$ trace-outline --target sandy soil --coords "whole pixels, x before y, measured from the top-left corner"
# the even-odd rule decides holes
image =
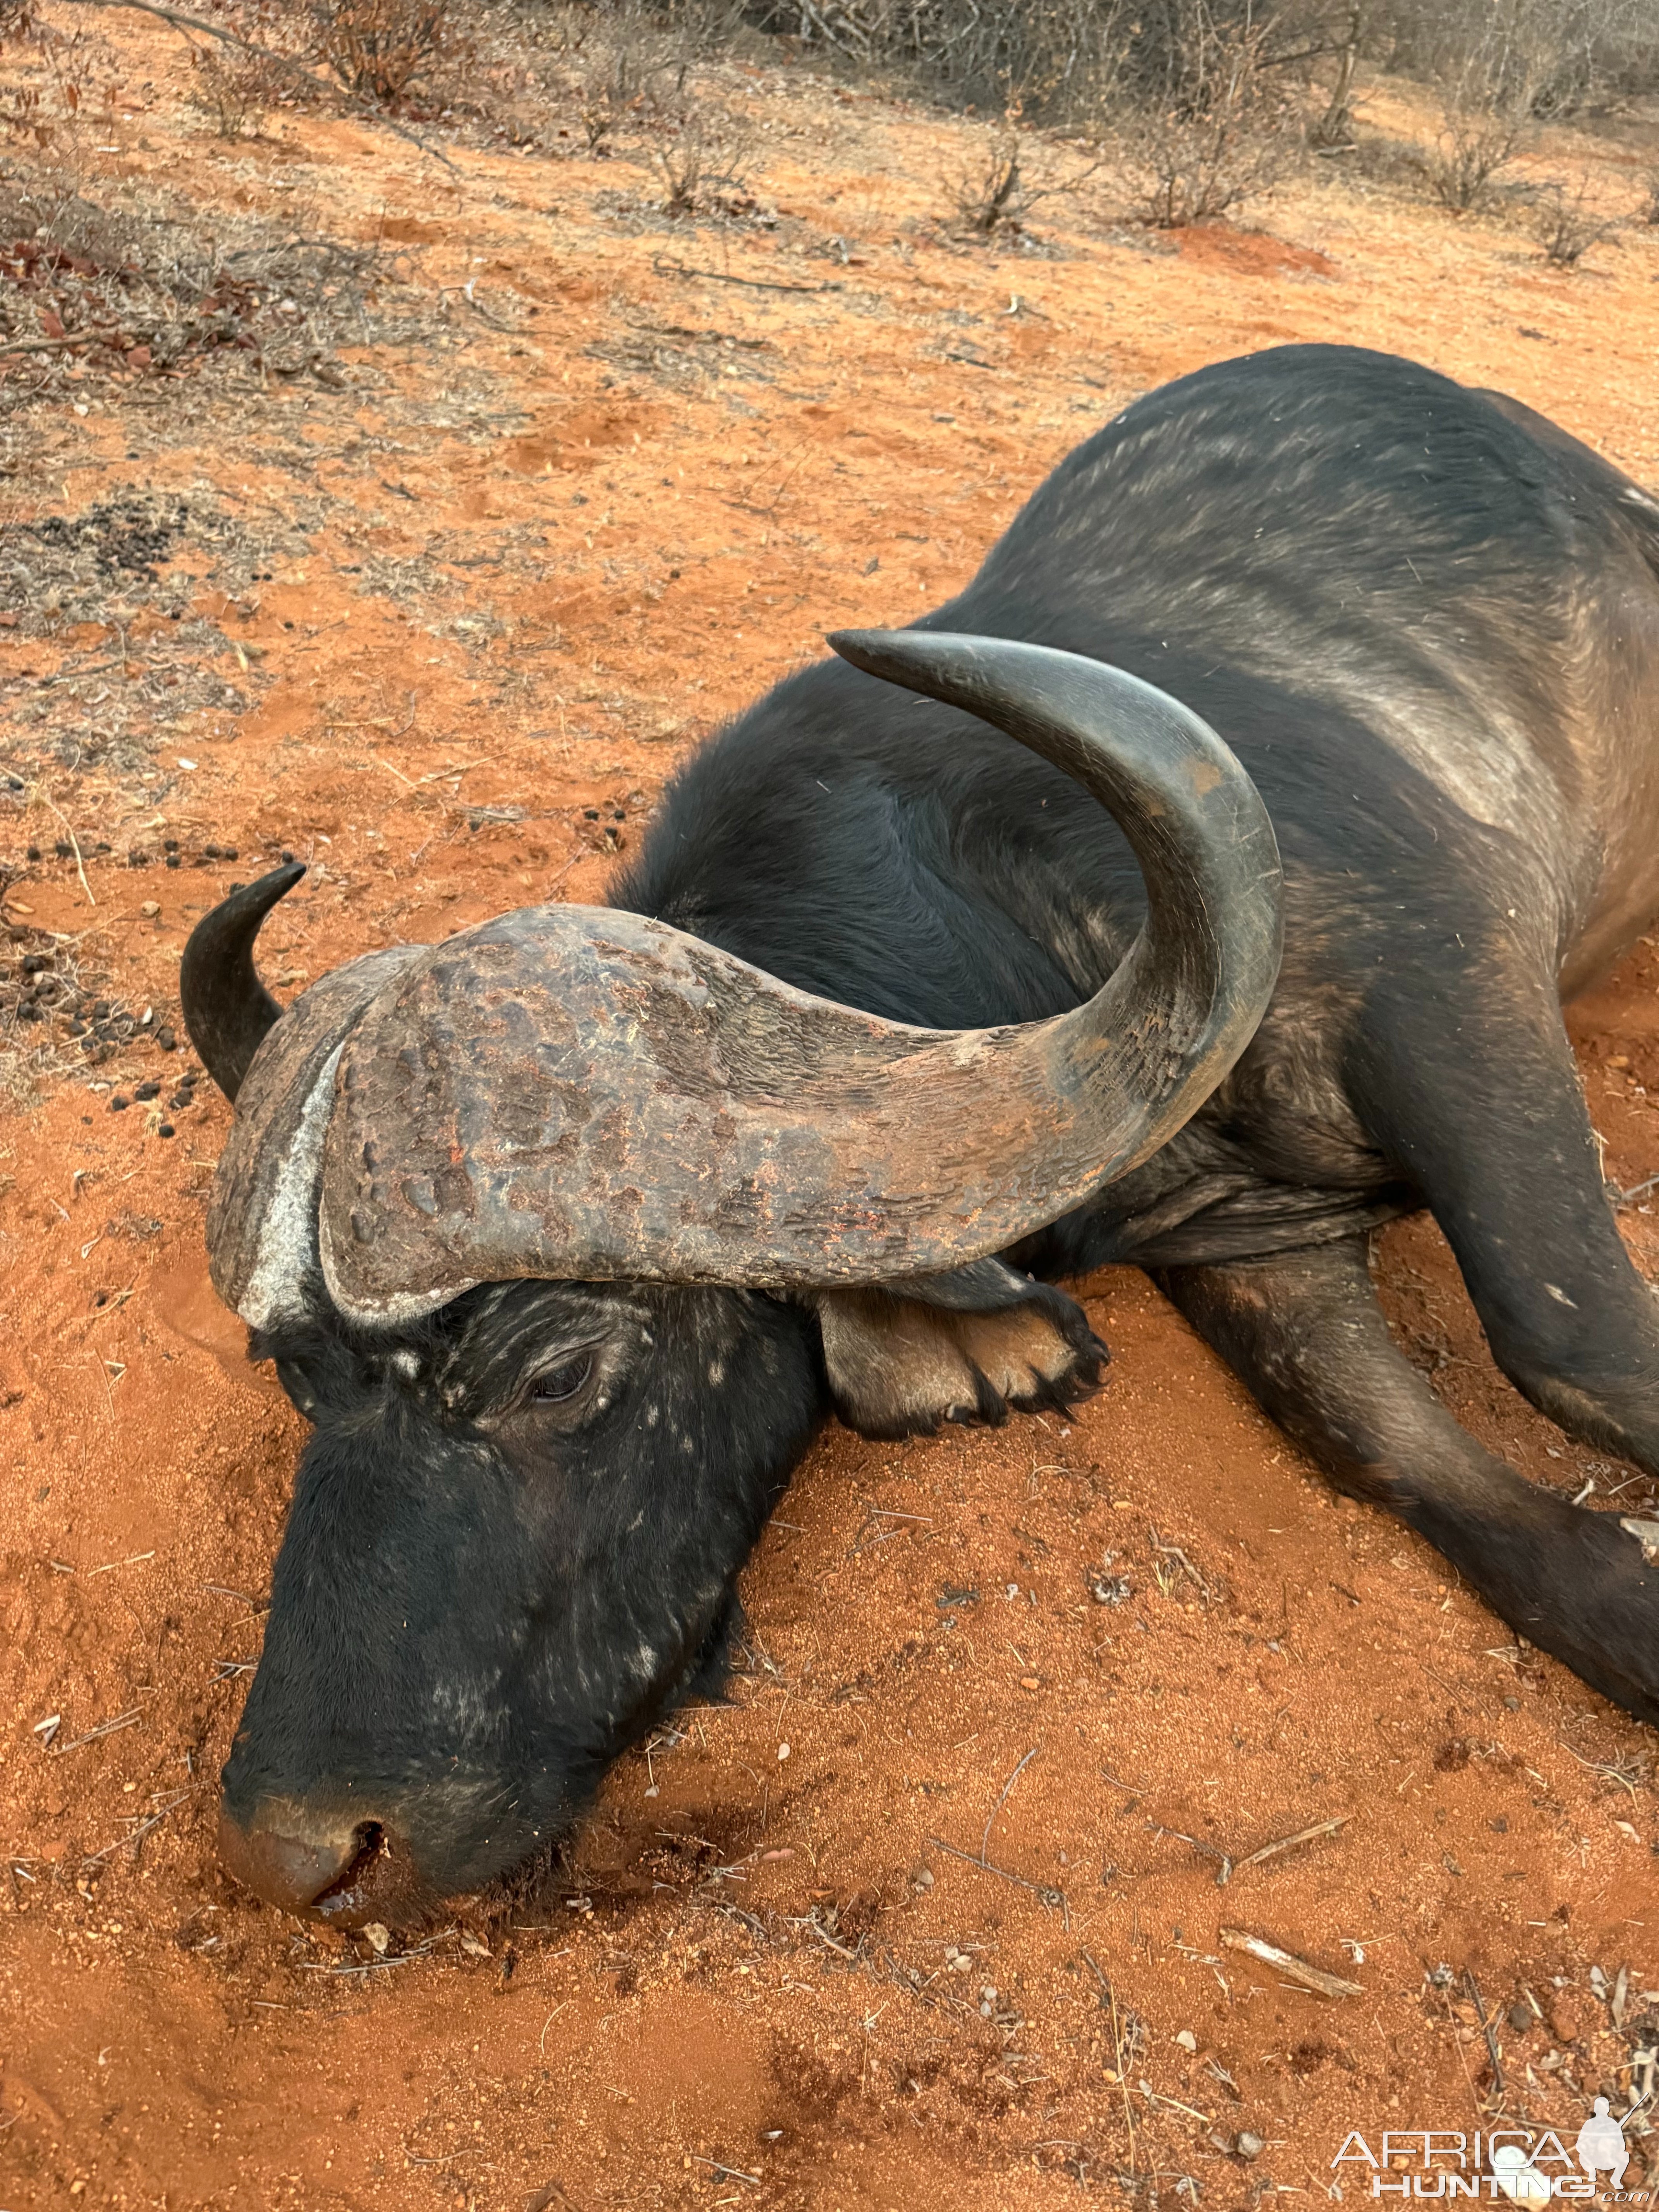
[[[205,1287],[201,1224],[227,1109],[151,1039],[173,1022],[184,934],[225,885],[286,849],[317,864],[268,933],[268,970],[286,992],[348,954],[550,895],[593,899],[686,746],[847,622],[899,622],[959,585],[1025,493],[1070,445],[1134,392],[1209,360],[1291,338],[1352,339],[1408,352],[1542,407],[1639,477],[1659,477],[1659,245],[1634,234],[1575,276],[1547,272],[1524,237],[1327,177],[1263,211],[1267,230],[1172,237],[1040,222],[1038,251],[963,246],[933,222],[963,127],[779,70],[732,80],[769,124],[759,210],[696,225],[660,216],[642,168],[451,148],[447,166],[369,126],[300,113],[226,147],[182,107],[179,60],[157,27],[104,50],[115,85],[82,189],[148,193],[382,252],[384,325],[311,374],[189,362],[176,374],[11,362],[5,529],[12,574],[63,574],[1,614],[8,963],[39,950],[133,1037],[88,1057],[60,1016],[4,1032],[23,1064],[0,1154],[0,2204],[23,2207],[952,2208],[1367,2194],[1360,2168],[1330,2165],[1349,2129],[1579,2125],[1598,2091],[1623,2108],[1659,2037],[1652,1739],[1474,1604],[1437,1555],[1385,1518],[1336,1500],[1139,1275],[1103,1273],[1087,1299],[1116,1357],[1109,1389],[1077,1419],[896,1447],[826,1434],[747,1574],[753,1653],[727,1707],[696,1711],[615,1773],[559,1887],[387,1956],[256,1907],[215,1866],[214,1784],[245,1689],[301,1427]],[[1648,1510],[1651,1486],[1568,1444],[1496,1375],[1438,1235],[1421,1221],[1389,1232],[1380,1261],[1394,1320],[1460,1418],[1536,1479]],[[1609,1176],[1626,1188],[1659,1170],[1659,954],[1645,945],[1576,1018]],[[1322,1998],[1238,1951],[1224,1930],[1277,1942],[1363,1992]],[[1637,154],[1616,136],[1541,149],[1630,193]],[[101,503],[125,500],[163,546],[124,566]],[[1620,1216],[1639,1258],[1659,1260],[1645,1200]],[[28,530],[80,517],[86,558]],[[1259,1847],[1325,1823],[1323,1833],[1249,1867]]]

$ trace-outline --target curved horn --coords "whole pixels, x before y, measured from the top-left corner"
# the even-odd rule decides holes
[[[283,866],[232,893],[199,921],[189,938],[181,959],[179,982],[182,1014],[187,1032],[210,1074],[229,1101],[234,1102],[258,1045],[283,1011],[261,983],[252,963],[252,946],[266,915],[306,873],[303,863]]]
[[[768,1288],[830,1286],[939,1272],[996,1252],[1078,1205],[1166,1142],[1222,1079],[1254,1033],[1277,980],[1281,885],[1273,832],[1255,787],[1213,731],[1176,701],[1121,670],[1043,647],[917,631],[842,635],[836,650],[869,672],[975,712],[1080,779],[1124,828],[1147,881],[1147,921],[1127,958],[1087,1004],[1045,1023],[952,1033],[913,1028],[811,996],[702,941],[638,915],[554,906],[507,915],[423,952],[368,1006],[343,1047],[322,1159],[319,1256],[331,1297],[363,1322],[412,1319],[477,1282],[526,1277],[714,1281]]]

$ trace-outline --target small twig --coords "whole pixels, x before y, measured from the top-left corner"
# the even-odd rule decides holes
[[[80,1747],[139,1722],[143,1717],[142,1709],[134,1708],[100,1723],[66,1743],[52,1746],[52,1756],[62,1756]]]
[[[940,1838],[930,1836],[929,1844],[968,1864],[1035,1894],[1048,1908],[1061,1910],[1065,1926],[1069,1931],[1069,1908],[1064,1892],[1050,1886],[1041,1885],[989,1861],[965,1851]]]
[[[807,284],[775,280],[760,280],[688,266],[658,257],[653,259],[653,268],[657,274],[723,282],[746,288],[805,295],[816,295],[842,291],[846,287],[837,283]]]
[[[66,817],[51,799],[42,791],[38,793],[42,802],[61,824],[71,845],[80,882],[90,905],[95,908],[97,902],[87,878],[81,850],[76,833]]]
[[[109,337],[87,331],[70,332],[57,337],[40,337],[10,341],[0,347],[0,355],[31,354],[58,350],[76,346],[91,345],[110,347],[122,333],[118,329]]]
[[[980,1858],[981,1864],[986,1863],[989,1838],[996,1819],[1024,1769],[1036,1756],[1040,1747],[1032,1747],[1022,1758],[1011,1774],[987,1821],[982,1837]]]
[[[1159,1836],[1169,1835],[1186,1842],[1194,1848],[1220,1862],[1220,1871],[1216,1878],[1217,1887],[1224,1887],[1234,1870],[1233,1863],[1229,1855],[1207,1841],[1149,1820],[1146,1825],[1153,1833]]]
[[[810,1915],[804,1921],[793,1923],[807,1927],[828,1948],[850,1961],[857,1962],[860,1953],[855,1948],[849,1948],[834,1939],[816,1917]]]
[[[1623,1786],[1634,1800],[1638,1794],[1634,1784],[1619,1765],[1586,1758],[1578,1753],[1570,1745],[1561,1741],[1561,1747],[1582,1766]]]
[[[1328,1973],[1266,1940],[1236,1929],[1221,1928],[1218,1937],[1224,1946],[1244,1953],[1317,1993],[1334,1998],[1362,1996],[1363,1986]]]
[[[1139,2091],[1152,2106],[1166,2106],[1207,2125],[1214,2125],[1213,2117],[1204,2113],[1188,2105],[1163,2093],[1154,2092],[1144,2078],[1139,2083]]]
[[[1615,1205],[1621,1207],[1631,1206],[1639,1198],[1659,1187],[1659,1175],[1654,1175],[1626,1190],[1612,1185]]]
[[[702,2154],[691,2154],[695,2162],[706,2165],[717,2175],[737,2179],[756,2186],[761,2186],[760,2178],[738,2169],[733,2169]]]
[[[1130,2172],[1133,2174],[1137,2153],[1135,2129],[1123,2057],[1117,2004],[1115,1990],[1091,1954],[1085,1949],[1082,1954],[1093,1972],[1111,2008],[1114,2042],[1114,2063],[1122,2095],[1129,2141]]]
[[[1269,1858],[1324,1835],[1336,1832],[1353,1816],[1345,1815],[1318,1823],[1271,1843],[1235,1863],[1231,1871],[1236,1873],[1264,1862]],[[1223,1886],[1222,1877],[1218,1877],[1218,1886]]]
[[[1478,2021],[1484,2034],[1492,2069],[1496,2098],[1500,2105],[1508,2094],[1494,2028],[1487,2015],[1484,2003],[1472,1970],[1465,1968],[1465,1980],[1477,2014]]]
[[[1163,1543],[1155,1528],[1149,1528],[1149,1538],[1154,1550],[1164,1556],[1175,1559],[1197,1589],[1202,1600],[1206,1603],[1210,1602],[1212,1593],[1202,1577],[1194,1566],[1182,1548],[1176,1545]]]

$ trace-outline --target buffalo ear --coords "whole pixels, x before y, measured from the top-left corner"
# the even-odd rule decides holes
[[[888,1438],[935,1432],[943,1422],[1004,1424],[1012,1411],[1062,1410],[1096,1390],[1109,1355],[1078,1305],[1063,1293],[1018,1273],[1000,1261],[986,1261],[944,1274],[868,1289],[820,1291],[808,1294],[818,1316],[827,1376],[836,1413],[848,1425],[867,1437]]]

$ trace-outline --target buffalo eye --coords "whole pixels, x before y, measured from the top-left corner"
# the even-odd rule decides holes
[[[549,1405],[564,1402],[574,1397],[588,1381],[593,1368],[593,1358],[592,1352],[584,1352],[537,1376],[530,1389],[529,1402],[534,1405]]]

